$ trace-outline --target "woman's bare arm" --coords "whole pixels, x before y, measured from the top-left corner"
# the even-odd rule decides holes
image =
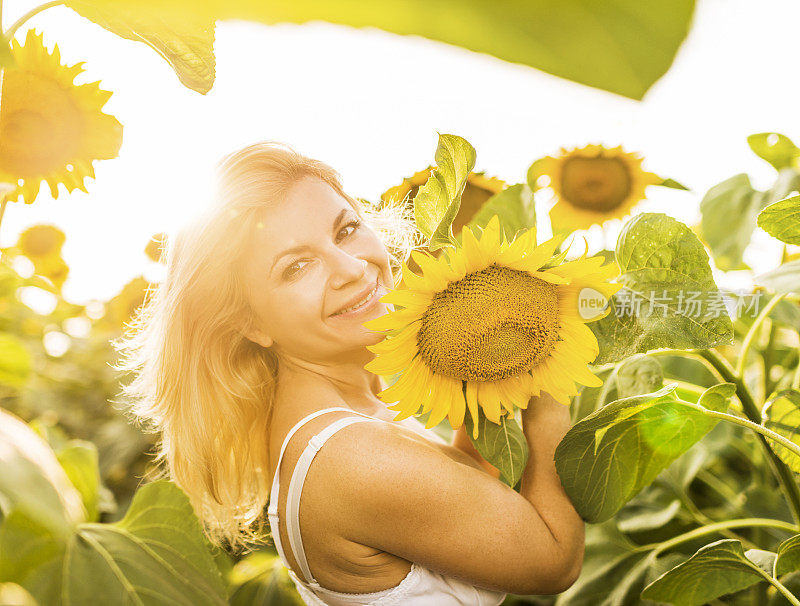
[[[332,436],[333,448],[322,448],[314,464],[330,483],[326,493],[332,501],[325,514],[345,538],[398,556],[478,586],[519,594],[558,594],[572,584],[580,571],[583,553],[583,524],[562,489],[551,458],[556,445],[569,427],[568,409],[546,397],[532,399],[523,420],[530,451],[519,494],[484,471],[457,461],[433,445],[416,439],[408,429],[388,424],[356,423]]]

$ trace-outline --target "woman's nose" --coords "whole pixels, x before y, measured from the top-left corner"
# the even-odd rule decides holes
[[[366,273],[366,269],[368,264],[366,260],[355,257],[344,251],[340,250],[334,253],[332,261],[332,286],[335,288],[340,288],[352,282],[360,282]]]

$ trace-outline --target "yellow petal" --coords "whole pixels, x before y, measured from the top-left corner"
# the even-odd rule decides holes
[[[470,413],[473,423],[473,439],[477,439],[479,431],[479,424],[477,393],[477,383],[473,381],[468,381],[466,384],[466,403]]]

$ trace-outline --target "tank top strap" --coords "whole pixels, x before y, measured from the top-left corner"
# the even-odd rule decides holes
[[[291,570],[290,565],[285,555],[281,542],[279,529],[278,498],[280,483],[279,477],[282,460],[289,441],[298,430],[309,421],[327,412],[338,411],[349,412],[373,420],[381,420],[345,407],[330,407],[313,412],[304,417],[290,429],[282,443],[271,488],[267,512],[274,543],[279,556],[287,568]],[[291,527],[287,524],[287,531],[291,537]],[[321,433],[313,436],[312,440],[319,437]],[[292,543],[293,552],[297,553],[293,545]],[[303,561],[305,564],[305,557],[303,553]],[[312,578],[309,574],[306,578]],[[353,417],[348,418],[355,421]],[[305,452],[309,450],[308,445]]]
[[[287,531],[291,548],[304,577],[310,586],[318,589],[320,586],[310,571],[304,549],[299,524],[299,508],[303,485],[305,479],[311,463],[325,442],[338,431],[351,424],[370,421],[383,422],[382,420],[364,415],[360,417],[347,417],[336,420],[317,434],[311,437],[308,444],[299,458],[292,475],[288,490],[286,516]]]

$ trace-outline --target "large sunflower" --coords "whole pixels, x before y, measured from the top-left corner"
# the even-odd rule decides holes
[[[554,231],[571,231],[575,229],[586,229],[595,224],[601,224],[607,220],[626,216],[635,205],[645,198],[646,186],[660,183],[664,180],[657,175],[643,170],[641,166],[643,159],[633,152],[624,152],[621,146],[610,148],[592,144],[585,147],[568,150],[561,147],[561,154],[556,157],[548,156],[539,161],[536,172],[538,176],[547,175],[557,201],[548,214]]]
[[[558,235],[537,247],[533,228],[507,243],[495,215],[477,239],[471,228],[462,229],[462,245],[437,258],[417,251],[412,254],[422,270],[421,276],[404,269],[404,286],[384,295],[381,300],[401,308],[364,324],[370,329],[389,332],[384,340],[368,348],[377,355],[365,368],[380,375],[403,374],[378,396],[398,412],[397,421],[417,413],[431,411],[425,427],[434,427],[447,416],[454,430],[462,425],[467,407],[474,423],[473,437],[478,434],[478,405],[490,421],[498,424],[502,415],[527,406],[529,398],[544,390],[561,403],[569,406],[570,396],[578,394],[575,382],[588,386],[598,386],[603,383],[586,368],[599,352],[597,340],[585,323],[606,316],[609,308],[586,320],[578,302],[605,300],[623,286],[606,282],[619,273],[615,263],[602,266],[603,257],[581,258],[544,269],[563,238]]]
[[[54,198],[58,197],[58,184],[63,183],[69,193],[77,188],[85,191],[84,177],[94,177],[93,160],[116,158],[121,144],[122,125],[115,118],[100,111],[112,94],[99,88],[99,82],[73,85],[74,78],[83,71],[82,63],[71,66],[61,65],[58,46],[50,54],[44,46],[43,37],[28,29],[24,46],[14,40],[11,47],[17,66],[4,70],[0,100],[0,181],[15,183],[18,187],[7,196],[9,200],[18,201],[20,197],[27,203],[32,203],[38,195],[41,182],[46,181]]]
[[[482,172],[469,172],[462,196],[460,208],[452,224],[452,229],[456,233],[472,219],[489,198],[500,192],[506,185],[504,181],[496,177],[488,177]],[[426,183],[434,167],[430,166],[425,169],[416,173],[410,177],[404,179],[402,183],[389,189],[381,195],[382,204],[391,205],[405,203],[411,205],[420,187]]]

